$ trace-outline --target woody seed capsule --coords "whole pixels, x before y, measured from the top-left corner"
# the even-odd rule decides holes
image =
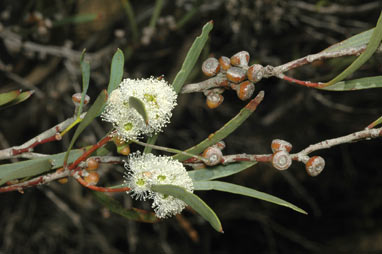
[[[246,51],[240,51],[232,56],[230,60],[230,63],[235,66],[239,66],[244,67],[248,66],[249,60],[250,57],[248,52]]]
[[[219,62],[222,70],[226,71],[231,67],[230,60],[229,58],[225,56],[221,56],[219,59]]]
[[[224,100],[224,97],[220,94],[215,93],[211,93],[207,96],[206,101],[206,105],[207,103],[208,108],[212,109],[216,108],[220,105],[221,105]]]
[[[203,62],[202,67],[202,71],[206,76],[210,77],[214,76],[218,73],[220,69],[220,65],[218,60],[216,58],[210,57]]]
[[[247,75],[249,80],[255,83],[261,80],[264,74],[264,69],[262,65],[258,64],[254,64],[249,67],[247,71]]]
[[[246,76],[246,71],[244,69],[237,67],[232,67],[228,69],[226,75],[228,80],[229,80],[235,83],[239,83],[245,80]]]
[[[245,82],[240,83],[236,89],[237,94],[238,98],[244,101],[249,99],[253,94],[255,90],[255,87],[253,83],[248,81],[243,81]]]

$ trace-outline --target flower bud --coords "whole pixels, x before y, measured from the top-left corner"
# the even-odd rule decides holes
[[[218,60],[216,58],[210,57],[203,62],[202,67],[202,71],[206,76],[210,77],[214,76],[218,73],[220,69],[220,65]]]
[[[288,169],[291,165],[292,164],[292,160],[291,157],[287,151],[286,151],[280,150],[282,151],[278,151],[272,155],[272,166],[279,170],[284,170]]]
[[[90,171],[95,170],[97,169],[99,165],[98,161],[93,158],[90,158],[86,160],[86,170]]]
[[[79,105],[81,101],[82,95],[81,93],[76,93],[72,95],[72,100],[75,105],[77,105],[75,104]],[[87,95],[85,95],[84,101],[84,105],[88,104],[90,100],[90,97]]]
[[[89,172],[87,176],[84,177],[85,182],[90,185],[96,185],[98,183],[99,179],[99,174],[96,172]]]
[[[322,172],[325,166],[325,161],[322,157],[318,156],[314,156],[310,158],[306,164],[305,164],[308,175],[312,176],[316,176]]]

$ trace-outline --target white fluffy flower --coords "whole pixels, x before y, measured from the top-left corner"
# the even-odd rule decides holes
[[[153,199],[152,207],[153,207],[157,217],[164,218],[180,213],[184,209],[186,205],[183,201],[172,196],[167,196],[160,193],[154,192],[150,189],[152,185],[167,184],[176,185],[185,188],[188,192],[193,192],[193,183],[182,163],[167,156],[155,156],[152,154],[143,154],[137,153],[129,156],[129,161],[125,165],[128,171],[125,175],[125,182],[131,189],[130,193],[135,198],[140,200]]]
[[[140,137],[142,135],[149,135],[160,132],[165,125],[167,125],[172,114],[172,110],[176,105],[177,94],[170,85],[164,80],[159,80],[152,77],[148,79],[124,79],[117,90],[116,88],[110,95],[104,111],[101,116],[103,121],[111,122],[116,130],[116,135],[126,141]],[[144,103],[148,118],[148,123],[146,124],[142,116],[133,108],[129,106],[129,100],[130,96],[136,97]]]

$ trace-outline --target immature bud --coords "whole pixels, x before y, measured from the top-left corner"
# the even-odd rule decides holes
[[[216,58],[210,57],[203,62],[202,67],[202,71],[206,76],[210,77],[214,76],[218,73],[220,69],[220,65],[218,60]]]
[[[86,168],[89,172],[90,169],[90,171],[95,170],[97,169],[99,165],[98,161],[93,158],[88,158],[90,159],[87,159],[86,164]]]
[[[223,156],[222,152],[219,148],[212,146],[204,150],[202,156],[208,160],[204,163],[209,166],[213,166],[219,164],[221,161]]]
[[[288,169],[291,165],[292,164],[292,160],[290,154],[286,151],[280,150],[282,151],[278,151],[272,155],[272,166],[279,170],[284,170]]]
[[[57,181],[61,184],[66,184],[68,181],[68,177],[63,177],[65,178],[61,178]]]
[[[311,176],[316,176],[322,172],[325,166],[325,161],[322,157],[318,156],[314,156],[310,158],[306,164],[305,163],[307,173]]]
[[[249,80],[255,83],[261,80],[264,74],[264,69],[262,65],[258,64],[254,64],[249,67],[247,71],[247,75]]]
[[[115,136],[114,138],[113,136],[113,142],[114,142],[116,146],[121,146],[126,144],[126,142],[118,137],[119,136]]]
[[[272,152],[274,153],[278,151],[287,151],[288,153],[290,152],[292,148],[292,144],[284,140],[278,139],[276,139],[272,141],[271,146]]]
[[[239,66],[244,67],[248,66],[249,60],[250,57],[248,52],[246,51],[241,51],[233,55],[230,59],[230,63],[235,66]]]
[[[117,153],[121,154],[126,156],[130,154],[131,150],[130,151],[130,146],[128,145],[124,145],[120,146],[117,146]]]
[[[232,67],[228,69],[226,75],[228,80],[229,80],[235,83],[239,83],[245,80],[246,76],[246,71],[244,69],[237,67]]]
[[[211,93],[207,95],[206,99],[206,103],[208,107],[208,108],[212,109],[216,108],[220,105],[221,105],[224,100],[224,97],[220,94],[215,93]]]
[[[238,98],[244,101],[250,99],[253,94],[255,90],[255,87],[253,83],[248,81],[243,81],[245,82],[240,83],[236,89],[237,94]]]
[[[72,95],[72,100],[75,105],[78,104],[80,104],[82,95],[81,93],[76,93]],[[84,101],[84,105],[88,104],[90,100],[90,97],[87,95],[85,95]]]
[[[219,148],[217,149],[223,150],[226,146],[225,142],[222,140],[220,141],[214,145],[212,146],[217,148]]]
[[[231,67],[230,60],[229,58],[225,56],[221,56],[219,59],[219,62],[222,70],[226,71]]]
[[[85,182],[90,185],[96,185],[98,183],[99,179],[99,174],[96,172],[89,172],[87,176],[84,177]]]

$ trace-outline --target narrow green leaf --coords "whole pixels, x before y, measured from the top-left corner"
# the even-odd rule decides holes
[[[206,169],[200,169],[189,171],[188,172],[189,175],[195,183],[195,181],[200,181],[211,180],[220,178],[232,175],[240,172],[256,164],[258,162],[236,162],[238,163],[233,163],[226,165],[220,165],[212,167],[210,167]]]
[[[323,90],[334,91],[352,91],[365,89],[378,88],[382,88],[382,76],[375,76],[373,77],[369,77],[357,79],[346,81],[342,81],[335,84],[331,86],[325,87],[319,88]]]
[[[307,212],[296,206],[282,199],[276,197],[272,195],[242,186],[225,182],[217,181],[198,181],[194,183],[194,190],[213,190],[227,192],[255,198],[259,199],[279,205],[287,207],[304,214],[307,214]]]
[[[329,47],[322,51],[323,52],[335,52],[348,49],[351,48],[358,48],[367,45],[369,41],[374,30],[374,28],[373,28],[355,35],[345,40],[335,44]]]
[[[370,40],[366,49],[356,60],[341,73],[331,80],[324,85],[326,86],[330,86],[341,81],[361,67],[374,53],[378,48],[382,40],[382,11],[381,13],[376,26],[371,36]]]
[[[45,159],[37,159],[35,160],[18,162],[18,165],[13,165],[17,163],[15,163],[5,164],[0,166],[0,185],[1,185],[8,181],[21,178],[27,177],[31,175],[38,175],[42,173],[43,172],[48,171],[52,168],[51,161],[47,159],[43,158]]]
[[[204,149],[214,144],[215,144],[229,135],[234,131],[253,113],[257,106],[262,100],[264,96],[264,92],[262,91],[253,99],[233,118],[224,125],[224,126],[204,140],[197,145],[186,150],[185,152],[197,155],[204,151]],[[187,159],[191,157],[182,154],[178,154],[173,156],[173,158],[182,161]]]
[[[81,55],[80,61],[80,65],[82,74],[82,94],[81,99],[80,106],[77,113],[77,117],[80,117],[81,113],[82,113],[85,96],[86,96],[89,85],[90,77],[90,63],[84,59],[85,57],[85,55],[86,49],[84,49]]]
[[[188,52],[180,70],[177,74],[172,84],[176,93],[179,93],[186,80],[189,76],[202,50],[208,38],[208,33],[212,30],[213,26],[213,22],[211,21],[206,24],[203,27],[201,35],[196,38]],[[147,143],[151,144],[155,144],[158,137],[157,133],[156,135],[148,138]],[[144,149],[144,153],[148,153],[152,150],[149,146]]]
[[[70,144],[65,157],[65,161],[68,157],[69,153],[78,137],[82,132],[93,120],[95,118],[100,114],[106,102],[107,98],[107,94],[105,90],[103,90],[98,96],[96,100],[93,104],[89,109],[84,118],[79,125],[76,130],[73,136]]]
[[[110,77],[107,91],[109,95],[110,95],[112,91],[118,87],[122,80],[124,67],[124,55],[122,51],[123,50],[118,49],[117,50],[112,59]]]
[[[150,20],[149,27],[154,28],[155,28],[155,26],[162,10],[164,2],[164,0],[156,0],[155,3],[154,10]]]
[[[0,185],[8,181],[26,177],[33,177],[57,168],[62,167],[64,159],[66,152],[56,154],[30,160],[0,165]],[[71,151],[68,161],[70,163],[74,161],[84,152],[79,149]],[[49,160],[49,165],[45,162]]]
[[[97,201],[114,213],[118,214],[128,219],[136,221],[150,223],[154,223],[158,221],[154,213],[145,211],[143,210],[133,208],[131,209],[127,209],[122,206],[118,201],[112,198],[101,192],[99,192],[93,191],[92,193]]]
[[[4,109],[9,107],[20,103],[26,100],[31,96],[34,94],[34,90],[29,90],[31,91],[26,91],[21,93],[14,99],[10,102],[3,106],[1,106],[1,109]]]
[[[8,103],[15,99],[19,94],[20,94],[21,90],[15,90],[8,92],[4,93],[0,93],[0,106]]]
[[[196,195],[187,191],[183,188],[178,186],[172,185],[152,185],[152,191],[159,192],[165,195],[170,195],[174,197],[182,200],[190,206],[206,220],[207,220],[214,229],[219,232],[223,233],[222,227],[220,221],[217,216],[211,208],[201,199]]]
[[[173,84],[174,90],[178,93],[179,93],[187,78],[191,72],[204,46],[208,38],[208,33],[212,30],[213,26],[213,22],[211,21],[204,25],[201,35],[196,38],[187,54],[182,66],[181,70],[178,72],[172,84]]]
[[[141,115],[144,120],[147,125],[148,123],[148,118],[147,111],[146,111],[144,103],[139,99],[133,96],[130,96],[129,99],[129,106],[135,109]]]
[[[132,33],[133,41],[136,42],[138,41],[139,37],[138,27],[135,16],[134,11],[131,5],[129,0],[122,0],[122,3],[124,7],[125,11],[129,21],[130,28]]]
[[[89,13],[85,14],[81,14],[69,17],[64,18],[53,22],[53,26],[60,26],[70,24],[77,24],[90,22],[94,21],[97,17],[97,14],[95,13]]]

